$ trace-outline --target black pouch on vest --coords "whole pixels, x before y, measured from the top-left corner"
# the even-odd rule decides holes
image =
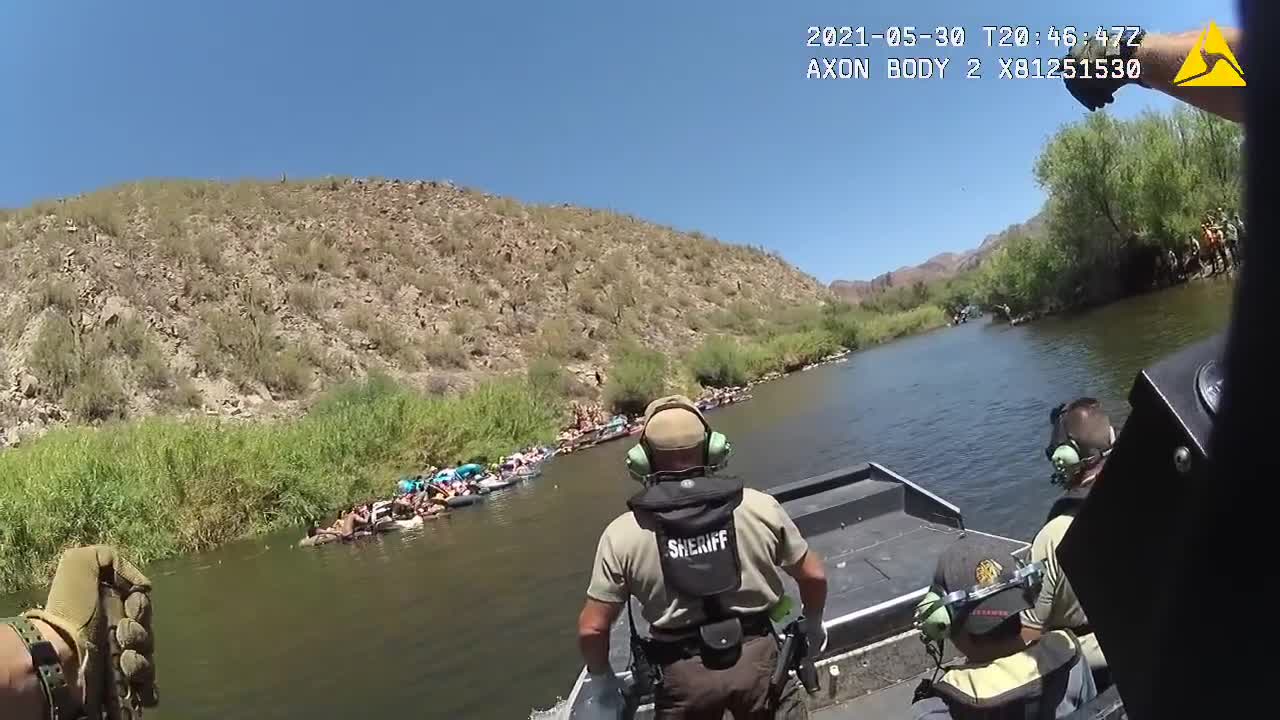
[[[704,624],[699,627],[699,637],[701,645],[701,655],[704,665],[711,669],[726,669],[735,665],[741,654],[743,638],[743,629],[739,618],[733,617],[727,619]]]

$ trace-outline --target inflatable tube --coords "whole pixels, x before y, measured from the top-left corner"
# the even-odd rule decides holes
[[[313,547],[337,541],[341,539],[339,535],[327,533],[319,533],[313,536],[305,537],[298,542],[298,547]]]
[[[422,527],[424,521],[422,517],[416,515],[412,518],[403,520],[393,520],[394,530],[407,530]]]
[[[298,547],[313,547],[343,540],[342,536],[338,534],[327,532],[304,538],[298,542]],[[385,527],[376,526],[371,530],[359,530],[354,533],[351,540],[357,540],[369,537],[378,532],[385,530]]]
[[[371,507],[371,518],[374,524],[374,530],[378,530],[381,525],[392,520],[392,505],[391,501],[380,501],[374,503]]]
[[[524,477],[513,474],[500,478],[490,478],[480,481],[480,485],[491,490],[498,490],[510,487],[520,482]]]
[[[391,518],[386,518],[375,521],[373,524],[366,532],[369,534],[373,534],[390,531],[396,529],[396,523],[397,521]]]
[[[484,472],[484,468],[480,465],[473,463],[469,463],[456,468],[455,473],[459,478],[466,479]]]
[[[482,499],[482,495],[457,495],[445,499],[446,505],[451,508],[464,507],[480,502]]]
[[[411,521],[399,521],[392,519],[385,519],[375,523],[370,527],[356,531],[350,539],[355,540],[366,538],[379,533],[403,529],[398,523]],[[298,547],[313,547],[339,541],[343,539],[340,534],[329,532],[320,532],[313,536],[305,537],[298,542]]]

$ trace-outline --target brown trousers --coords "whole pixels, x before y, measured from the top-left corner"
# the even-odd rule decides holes
[[[655,720],[721,720],[727,712],[736,720],[807,720],[808,714],[799,686],[794,678],[789,678],[783,689],[776,707],[770,701],[769,684],[778,654],[777,641],[771,636],[750,638],[744,642],[741,655],[734,667],[720,670],[706,668],[700,657],[687,658],[662,666],[662,681],[655,691]]]

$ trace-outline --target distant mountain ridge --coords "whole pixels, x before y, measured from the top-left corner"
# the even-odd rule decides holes
[[[999,232],[986,236],[977,248],[961,252],[942,252],[917,265],[902,267],[882,274],[870,280],[836,280],[830,283],[829,289],[841,298],[853,302],[858,302],[896,287],[910,286],[917,282],[929,283],[947,279],[975,269],[992,253],[1002,246],[1015,233],[1023,232],[1031,234],[1038,233],[1044,225],[1045,213],[1041,211],[1023,223],[1016,223]]]

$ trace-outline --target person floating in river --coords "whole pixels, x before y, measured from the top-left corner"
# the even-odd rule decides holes
[[[348,511],[341,514],[337,525],[341,539],[348,540],[354,537],[357,531],[364,530],[370,528],[371,516],[370,505],[366,504],[354,506]]]
[[[939,645],[949,638],[966,659],[961,665],[939,666],[935,678],[923,680],[916,689],[911,708],[915,720],[966,720],[970,718],[1064,718],[1098,695],[1086,658],[1073,634],[1067,630],[1052,631],[1030,642],[1023,638],[1020,613],[1033,605],[1042,566],[1034,562],[1025,566],[1000,546],[974,533],[959,540],[939,557],[930,591],[917,607],[915,625],[928,644]],[[941,664],[941,647],[930,647]]]
[[[1033,539],[1030,559],[1044,564],[1044,578],[1034,603],[1022,615],[1023,637],[1033,642],[1043,633],[1058,629],[1070,629],[1079,640],[1099,686],[1104,689],[1110,685],[1107,660],[1085,613],[1057,559],[1057,549],[1069,529],[1077,511],[1087,498],[1095,480],[1101,472],[1115,440],[1115,431],[1100,402],[1096,398],[1082,397],[1055,407],[1050,414],[1050,437],[1044,452],[1054,469],[1051,481],[1065,490],[1053,504],[1044,525]]]

